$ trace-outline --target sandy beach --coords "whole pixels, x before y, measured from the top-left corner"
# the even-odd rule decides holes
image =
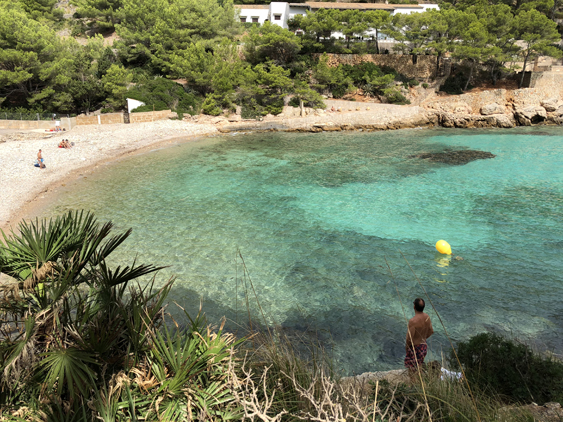
[[[137,153],[154,146],[177,142],[181,137],[183,141],[204,136],[212,136],[219,133],[214,124],[198,124],[180,121],[169,120],[146,123],[87,126],[78,126],[67,132],[49,133],[42,131],[29,132],[17,131],[0,131],[0,183],[1,189],[0,212],[0,228],[6,229],[14,225],[27,214],[26,210],[31,207],[36,199],[43,197],[66,180],[71,180],[83,171],[90,171],[100,164],[133,153]],[[33,165],[40,148],[47,168],[41,170]],[[57,148],[62,138],[74,143],[74,147],[70,149]]]

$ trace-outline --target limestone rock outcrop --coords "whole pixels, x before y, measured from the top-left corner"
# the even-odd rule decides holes
[[[492,103],[484,105],[479,112],[483,115],[489,115],[502,114],[506,113],[506,108],[503,106],[497,103]]]
[[[439,122],[441,126],[449,128],[484,128],[488,127],[511,128],[515,126],[514,120],[511,116],[504,114],[498,114],[485,116],[468,114],[462,115],[458,115],[451,113],[442,113],[439,117]]]
[[[541,106],[531,106],[523,108],[517,108],[514,113],[514,115],[519,124],[523,126],[531,126],[532,124],[536,124],[541,123],[545,121],[547,117],[546,109]]]
[[[556,98],[552,98],[541,101],[541,106],[548,112],[552,112],[558,109],[558,99]]]
[[[442,112],[448,113],[461,114],[471,114],[472,110],[470,106],[466,103],[461,101],[453,102],[449,102],[435,101],[427,106],[427,108]]]

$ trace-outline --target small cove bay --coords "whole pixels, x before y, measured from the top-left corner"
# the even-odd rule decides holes
[[[195,315],[202,297],[204,310],[212,323],[226,315],[230,329],[247,323],[246,296],[255,323],[280,326],[290,335],[320,339],[344,375],[402,367],[406,320],[412,316],[412,300],[425,295],[410,267],[425,287],[454,342],[484,331],[496,331],[558,353],[563,345],[563,171],[563,129],[554,126],[502,130],[448,130],[442,129],[313,134],[263,133],[221,137],[177,145],[112,163],[93,175],[73,181],[41,214],[49,217],[71,209],[91,209],[101,221],[112,220],[118,231],[133,227],[133,234],[115,253],[117,264],[130,264],[136,255],[139,262],[170,266],[156,276],[162,282],[176,275],[171,298]],[[417,153],[467,149],[493,152],[497,157],[459,165],[443,164],[412,157]],[[427,305],[436,333],[429,341],[431,357],[439,359],[442,351],[448,352],[448,341],[436,315]],[[441,238],[449,242],[458,261],[438,254],[433,246]]]

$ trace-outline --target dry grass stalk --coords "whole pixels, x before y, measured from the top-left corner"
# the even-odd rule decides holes
[[[308,412],[302,411],[300,415],[295,415],[300,419],[321,422],[345,421],[360,422],[391,419],[397,421],[403,420],[404,415],[395,416],[392,411],[392,402],[382,410],[376,405],[379,386],[376,387],[375,400],[370,403],[369,397],[362,393],[362,389],[351,383],[339,383],[332,379],[321,369],[313,378],[309,386],[305,388],[298,383],[295,375],[284,374],[292,380],[294,387],[299,394],[302,400],[306,401],[309,407],[314,410]]]
[[[270,367],[265,368],[261,376],[258,384],[254,381],[252,372],[248,367],[245,359],[240,367],[242,374],[242,378],[237,374],[237,370],[235,366],[234,351],[232,351],[228,367],[228,383],[237,404],[242,407],[244,414],[244,419],[252,421],[275,422],[281,421],[282,417],[289,412],[284,410],[273,416],[269,416],[268,414],[274,402],[275,396],[275,390],[269,397],[267,386],[268,371]]]

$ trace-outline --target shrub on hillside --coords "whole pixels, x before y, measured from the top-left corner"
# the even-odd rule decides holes
[[[170,109],[182,113],[188,113],[193,115],[198,113],[200,101],[198,97],[192,93],[187,93],[183,86],[173,81],[163,78],[155,78],[157,79],[148,80],[135,86],[126,93],[128,97],[145,103],[146,105],[134,110],[138,112],[145,111],[157,111]]]
[[[541,404],[546,402],[563,400],[563,362],[558,361],[553,358],[535,353],[528,346],[492,333],[482,333],[471,338],[466,342],[458,343],[457,350],[459,360],[464,369],[469,382],[483,390],[489,390],[506,397],[511,401],[524,402],[535,402]],[[453,366],[458,366],[452,351],[450,358]]]
[[[465,86],[467,79],[463,74],[460,73],[455,75],[451,75],[445,80],[443,85],[440,86],[439,90],[447,93],[451,95],[461,95]],[[468,90],[474,87],[470,86],[472,85],[468,85]]]
[[[311,85],[320,92],[327,90],[332,93],[334,98],[342,98],[351,88],[352,81],[344,72],[342,66],[332,67],[328,65],[329,56],[324,54],[320,57],[318,63],[313,68],[312,78],[315,83]]]
[[[385,75],[385,72],[378,66],[371,62],[364,62],[357,65],[340,65],[339,68],[341,68],[345,76],[350,78],[355,86],[361,87],[374,77],[377,77]]]
[[[205,114],[209,115],[216,116],[220,115],[223,111],[221,107],[219,107],[215,98],[213,95],[208,95],[205,100],[202,106],[202,112]]]
[[[382,90],[385,97],[385,98],[389,103],[399,105],[403,105],[410,104],[410,100],[407,99],[397,88],[393,87]]]

